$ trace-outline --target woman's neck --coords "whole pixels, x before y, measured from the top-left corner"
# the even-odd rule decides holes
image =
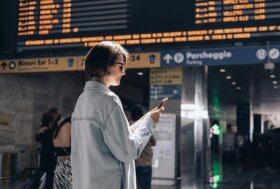
[[[99,82],[106,86],[108,89],[109,87],[109,85],[107,83],[105,78],[103,77],[98,77],[100,78],[96,77],[93,77],[92,80]]]

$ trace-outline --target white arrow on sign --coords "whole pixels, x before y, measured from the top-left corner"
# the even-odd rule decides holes
[[[172,59],[173,59],[171,55],[170,54],[166,54],[163,59],[165,60],[168,65]]]

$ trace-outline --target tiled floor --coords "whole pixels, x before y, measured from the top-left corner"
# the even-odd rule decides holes
[[[213,166],[213,169],[209,172],[207,176],[206,176],[189,181],[185,181],[188,179],[184,179],[184,173],[182,173],[182,177],[181,181],[178,185],[174,186],[153,186],[152,189],[215,189],[213,188],[222,189],[280,189],[280,170],[275,170],[263,167],[249,166],[245,167],[245,166],[235,164],[235,163],[216,161]]]
[[[24,178],[16,178],[18,179],[8,180],[0,180],[0,188],[3,189],[20,189],[22,188],[24,184],[26,179]]]
[[[215,189],[213,188],[222,189],[280,189],[280,170],[275,170],[262,167],[251,166],[246,168],[244,166],[238,165],[231,163],[223,163],[218,160],[212,162],[213,164],[213,169],[206,176],[199,178],[193,180],[187,181],[186,177],[184,173],[182,173],[181,181],[175,186],[153,186],[152,189]],[[16,179],[8,181],[0,181],[0,189],[21,189],[24,184],[26,180],[27,175],[22,175]]]

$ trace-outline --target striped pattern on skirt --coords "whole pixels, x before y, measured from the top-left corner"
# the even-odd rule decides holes
[[[57,164],[54,173],[54,189],[71,189],[72,187],[72,178],[71,161],[69,160],[57,160]]]

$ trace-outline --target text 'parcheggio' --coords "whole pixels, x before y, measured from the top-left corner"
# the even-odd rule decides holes
[[[232,57],[232,53],[226,50],[222,50],[224,51],[209,52],[205,51],[199,52],[186,52],[186,62],[187,64],[198,65],[202,65],[203,63],[203,61],[216,60],[222,60],[226,58],[230,58]]]

